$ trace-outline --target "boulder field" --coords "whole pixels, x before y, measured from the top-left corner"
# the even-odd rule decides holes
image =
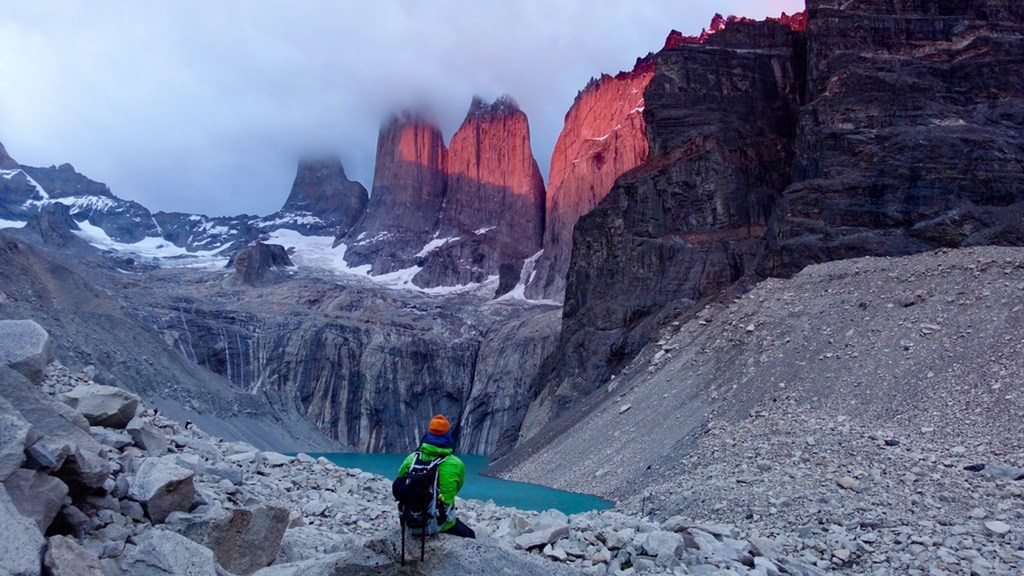
[[[480,540],[468,541],[442,535],[427,539],[425,561],[411,555],[405,567],[400,562],[397,512],[387,479],[300,453],[293,457],[209,436],[190,422],[178,423],[145,406],[136,395],[93,383],[87,374],[73,373],[53,360],[42,377],[29,369],[0,366],[0,523],[5,529],[0,544],[0,573],[22,576],[45,574],[104,576],[179,575],[433,574],[453,571],[466,574],[631,574],[639,571],[670,574],[751,573],[817,574],[812,567],[778,554],[769,543],[742,537],[735,528],[674,518],[661,524],[641,515],[604,511],[567,516],[553,509],[540,513],[496,506],[491,502],[459,500],[459,516],[476,529]],[[5,321],[0,327],[4,339],[26,331]]]

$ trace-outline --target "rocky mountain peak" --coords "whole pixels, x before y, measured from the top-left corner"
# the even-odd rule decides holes
[[[338,174],[347,178],[343,164],[340,158],[337,154],[325,154],[321,155],[307,155],[299,159],[298,164],[298,171],[303,172],[316,172]]]
[[[8,153],[2,143],[0,143],[0,169],[15,169],[19,167],[19,165]]]
[[[362,214],[368,204],[368,194],[362,184],[348,179],[341,161],[335,154],[328,156],[305,158],[299,162],[295,178],[289,195],[280,212],[287,213],[306,213],[323,221],[338,234],[345,234]]]
[[[565,274],[568,269],[573,227],[581,216],[591,211],[605,196],[618,176],[644,162],[648,154],[644,115],[644,91],[654,74],[652,58],[644,57],[637,60],[633,69],[613,75],[605,74],[589,83],[579,94],[568,112],[552,156],[549,172],[546,202],[544,253],[538,262],[534,279],[527,288],[527,295],[532,298],[562,299],[565,283]]]
[[[704,28],[699,35],[685,35],[677,30],[672,30],[667,37],[664,45],[664,49],[685,45],[693,45],[704,44],[715,34],[736,23],[774,22],[789,26],[792,30],[797,32],[805,30],[807,25],[807,17],[806,12],[800,12],[789,15],[784,12],[778,17],[773,17],[760,21],[751,18],[732,15],[725,17],[719,13],[715,14],[708,27]]]
[[[540,250],[543,232],[545,191],[542,175],[532,153],[528,118],[510,97],[504,96],[489,104],[477,97],[473,99],[464,122],[452,137],[447,156],[447,189],[435,239],[449,239],[429,253],[422,272],[414,279],[421,286],[464,284],[481,281],[498,274],[500,265],[507,261],[522,260]]]
[[[502,95],[490,103],[478,96],[473,97],[466,119],[473,117],[497,117],[516,114],[521,112],[517,102],[509,95]]]
[[[446,167],[447,149],[440,129],[423,115],[413,112],[403,112],[395,115],[382,125],[379,134],[372,192],[366,211],[347,234],[338,236],[338,241],[347,243],[345,260],[351,265],[358,266],[370,264],[372,273],[379,274],[407,268],[414,263],[415,257],[433,234],[445,196],[447,172]]]

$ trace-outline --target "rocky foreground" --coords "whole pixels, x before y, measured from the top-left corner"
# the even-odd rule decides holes
[[[74,374],[53,360],[48,334],[31,321],[2,321],[3,345],[0,349],[0,527],[0,575],[176,575],[423,574],[456,571],[465,574],[631,574],[639,572],[674,574],[821,574],[802,562],[780,556],[768,540],[738,538],[735,527],[673,518],[661,523],[611,510],[568,516],[553,510],[538,513],[499,507],[490,502],[460,501],[460,514],[481,536],[477,543],[440,535],[428,541],[424,563],[415,558],[404,568],[399,563],[397,516],[388,479],[304,455],[288,456],[209,436],[190,423],[175,422],[144,406],[137,396],[117,388],[95,384],[88,373]]]

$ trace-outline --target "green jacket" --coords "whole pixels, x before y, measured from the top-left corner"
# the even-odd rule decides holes
[[[455,497],[464,485],[465,477],[465,465],[458,457],[454,456],[452,448],[441,448],[428,443],[422,443],[419,449],[420,454],[425,460],[432,461],[438,458],[448,457],[438,466],[438,491],[440,500],[448,507],[446,522],[439,528],[442,532],[455,525],[456,519],[454,508]],[[415,453],[406,456],[396,476],[401,477],[405,475],[414,462],[415,458]]]

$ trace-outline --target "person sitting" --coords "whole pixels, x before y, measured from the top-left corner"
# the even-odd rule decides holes
[[[441,460],[436,466],[437,481],[436,479],[439,532],[465,538],[475,538],[475,531],[456,517],[455,499],[465,483],[465,465],[459,458],[453,455],[453,443],[450,423],[445,416],[438,414],[431,419],[428,426],[428,431],[424,436],[418,450],[405,458],[396,476],[400,479],[412,470],[434,468],[437,460]]]

